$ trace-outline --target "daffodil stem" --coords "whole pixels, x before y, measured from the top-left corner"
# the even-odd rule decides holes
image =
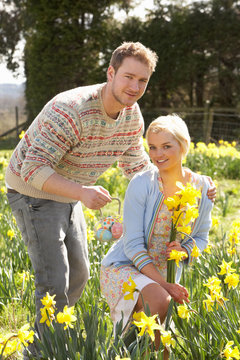
[[[175,260],[168,260],[167,263],[167,282],[171,283],[175,283]],[[175,241],[176,239],[177,230],[172,221],[170,236],[170,238],[169,242]]]

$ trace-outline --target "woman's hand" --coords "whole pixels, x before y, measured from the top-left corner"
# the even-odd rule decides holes
[[[165,289],[170,295],[173,299],[175,301],[178,303],[183,304],[184,300],[185,302],[189,302],[189,294],[186,288],[179,284],[171,283],[166,283],[164,287]]]
[[[186,249],[182,247],[180,243],[175,241],[170,242],[166,243],[167,248],[166,251],[166,259],[169,259],[171,251],[174,250],[181,251],[186,253],[186,255],[185,259],[188,257],[188,253]]]

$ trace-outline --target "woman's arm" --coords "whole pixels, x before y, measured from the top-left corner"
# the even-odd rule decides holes
[[[183,303],[183,301],[189,302],[188,298],[189,296],[188,292],[186,288],[179,284],[172,284],[165,281],[165,279],[161,276],[159,272],[156,268],[153,263],[150,263],[146,265],[141,269],[141,273],[145,275],[151,279],[155,281],[167,291],[173,299],[175,301],[179,303]]]

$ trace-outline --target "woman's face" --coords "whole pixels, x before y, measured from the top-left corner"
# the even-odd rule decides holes
[[[182,149],[180,144],[171,133],[166,130],[162,130],[157,133],[154,133],[150,131],[148,135],[149,155],[153,163],[158,167],[159,171],[163,171],[181,167],[182,163]]]

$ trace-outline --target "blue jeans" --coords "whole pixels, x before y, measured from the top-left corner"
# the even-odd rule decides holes
[[[43,330],[42,324],[39,323],[41,316],[40,310],[43,306],[40,300],[45,296],[47,291],[51,295],[55,295],[57,311],[62,311],[65,305],[73,306],[80,297],[89,276],[89,262],[88,258],[86,226],[81,204],[80,202],[68,203],[62,203],[50,200],[34,198],[17,193],[8,193],[7,195],[12,211],[22,235],[23,240],[28,249],[29,256],[35,273],[36,321],[36,329],[40,336]]]

